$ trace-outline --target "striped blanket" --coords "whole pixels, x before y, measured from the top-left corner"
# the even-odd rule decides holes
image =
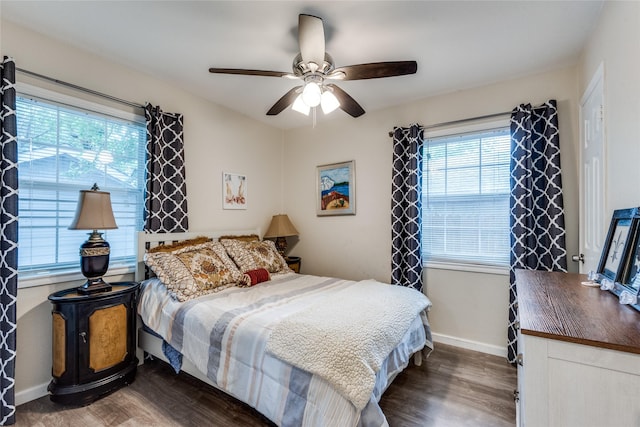
[[[368,403],[361,411],[323,378],[289,364],[266,352],[269,337],[278,324],[291,315],[310,308],[318,299],[347,289],[357,283],[333,278],[292,274],[286,274],[250,288],[229,288],[220,292],[182,303],[171,299],[164,286],[155,278],[143,283],[138,309],[144,323],[180,352],[221,389],[252,406],[280,426],[385,426],[387,422],[378,405],[378,400],[392,378],[406,366],[413,352],[433,347],[425,311],[421,312],[404,332],[399,344],[389,354],[376,374],[375,385]]]

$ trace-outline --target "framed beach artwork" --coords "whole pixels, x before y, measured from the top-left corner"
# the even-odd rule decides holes
[[[223,172],[222,184],[223,204],[223,209],[247,209],[247,179],[245,175],[227,172]]]
[[[317,166],[316,212],[318,216],[347,215],[355,215],[355,161],[344,162]]]

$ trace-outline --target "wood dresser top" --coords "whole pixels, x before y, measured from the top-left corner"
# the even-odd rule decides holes
[[[521,332],[524,334],[587,345],[640,354],[640,313],[629,306],[619,304],[618,297],[607,291],[603,291],[596,287],[585,286],[580,283],[587,280],[585,275],[570,273],[516,270],[515,274],[518,299],[518,307]]]

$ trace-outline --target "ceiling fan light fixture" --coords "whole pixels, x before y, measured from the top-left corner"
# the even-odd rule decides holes
[[[321,104],[322,110],[324,114],[329,114],[340,106],[339,102],[335,95],[329,90],[325,89],[321,96]]]
[[[302,99],[307,106],[311,107],[315,107],[320,105],[321,99],[321,90],[319,85],[313,81],[306,83],[302,93]]]
[[[302,96],[303,95],[298,95],[295,100],[292,106],[293,110],[308,116],[310,111],[310,107],[303,101]]]

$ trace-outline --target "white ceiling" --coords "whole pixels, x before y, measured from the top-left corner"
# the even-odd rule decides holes
[[[575,62],[600,13],[603,1],[279,1],[21,1],[1,0],[0,5],[2,18],[171,82],[193,93],[276,127],[289,128],[308,125],[311,119],[289,109],[274,117],[265,116],[266,112],[286,91],[301,83],[283,78],[210,74],[208,67],[243,68],[290,72],[292,61],[297,52],[297,25],[299,13],[310,13],[324,19],[327,52],[332,55],[337,67],[378,61],[417,60],[418,68],[416,75],[337,83],[369,112],[438,94],[478,86],[567,66]],[[318,120],[350,116],[339,110]],[[63,80],[65,76],[51,76]]]

